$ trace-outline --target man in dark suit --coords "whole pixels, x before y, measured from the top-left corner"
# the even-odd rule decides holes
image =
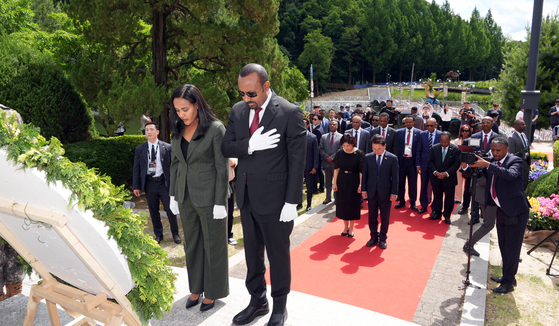
[[[145,124],[145,134],[148,142],[136,147],[133,170],[133,192],[136,197],[139,197],[141,191],[145,191],[146,199],[155,234],[155,239],[159,244],[163,239],[163,227],[161,221],[159,209],[159,200],[162,202],[169,221],[171,230],[175,243],[180,244],[181,240],[179,234],[176,216],[172,213],[169,207],[170,202],[169,191],[170,175],[171,153],[171,147],[168,143],[158,140],[159,128],[154,122]]]
[[[302,182],[304,174],[307,140],[301,109],[275,94],[271,89],[266,70],[260,64],[251,63],[241,69],[238,80],[239,93],[243,100],[235,104],[231,110],[221,149],[224,156],[238,158],[237,175],[237,204],[241,211],[241,220],[243,229],[247,269],[246,286],[251,296],[249,305],[233,318],[233,323],[239,325],[250,323],[255,317],[269,313],[268,302],[266,296],[265,264],[264,253],[266,251],[270,265],[273,308],[268,325],[272,326],[283,325],[287,317],[286,304],[291,282],[290,255],[290,237],[297,214],[296,205],[302,202]]]
[[[551,107],[549,113],[551,118],[550,121],[552,129],[554,133],[554,136],[557,136],[557,134],[555,134],[555,127],[559,125],[559,99],[556,99],[555,102],[555,106]]]
[[[523,188],[522,179],[523,161],[519,158],[509,153],[508,141],[505,136],[496,136],[491,143],[491,150],[493,157],[490,162],[480,158],[471,167],[483,167],[487,168],[486,202],[492,201],[498,206],[496,223],[499,247],[502,257],[503,277],[490,277],[494,281],[501,284],[492,291],[496,293],[507,293],[513,291],[516,284],[515,276],[517,272],[522,243],[528,218],[530,206]]]
[[[415,211],[418,210],[416,206],[417,194],[417,171],[415,163],[415,158],[420,130],[414,128],[414,124],[415,120],[412,116],[408,116],[403,119],[404,126],[405,127],[397,130],[399,143],[398,147],[399,149],[398,155],[399,163],[399,176],[398,199],[399,203],[395,207],[396,209],[405,207],[405,191],[406,177],[408,181],[408,193],[410,200],[410,208]]]
[[[392,201],[397,200],[398,188],[398,160],[396,156],[386,150],[386,139],[380,135],[375,135],[372,139],[372,152],[366,155],[363,167],[361,187],[362,195],[364,199],[368,199],[369,211],[369,224],[371,239],[367,242],[366,246],[371,247],[379,243],[380,249],[387,249],[387,233],[389,225],[389,220]],[[378,221],[379,209],[381,222],[380,235],[378,231]]]
[[[338,133],[343,134],[348,128],[352,128],[348,126],[347,122],[344,118],[344,112],[340,111],[338,113],[337,111],[338,129]]]
[[[345,134],[346,133],[350,134],[354,136],[357,142],[356,147],[361,150],[365,154],[371,152],[371,148],[370,137],[369,132],[361,128],[362,123],[362,119],[358,116],[354,116],[352,119],[352,129],[346,130]]]
[[[315,194],[317,194],[320,192],[324,192],[325,187],[324,182],[324,174],[322,170],[322,161],[319,156],[319,166],[317,169],[317,173],[313,175],[312,183],[312,187],[307,189]],[[321,122],[321,117],[318,115],[314,115],[312,118],[311,125],[307,126],[307,129],[311,131],[315,136],[317,141],[317,145],[323,134],[322,128],[320,124]]]
[[[334,171],[334,160],[340,147],[340,141],[343,135],[338,132],[338,120],[330,120],[330,131],[328,134],[324,134],[320,140],[319,147],[319,152],[323,163],[325,178],[326,198],[323,202],[323,204],[327,204],[331,202],[332,186]]]
[[[307,210],[308,212],[311,208],[313,192],[312,189],[314,182],[315,176],[319,167],[318,141],[314,134],[307,131],[307,142],[306,163],[304,173],[307,190]],[[308,120],[304,119],[306,124],[308,124]]]
[[[513,155],[520,157],[523,161],[523,170],[522,177],[524,189],[526,189],[528,182],[531,159],[530,158],[530,149],[528,139],[524,132],[526,129],[526,125],[525,121],[521,120],[516,120],[513,125],[515,130],[508,139],[509,145],[509,152]]]
[[[431,191],[429,190],[430,174],[428,170],[429,164],[429,158],[432,146],[439,143],[441,132],[436,130],[437,122],[435,118],[428,118],[426,124],[427,130],[421,132],[419,136],[417,150],[415,157],[416,163],[416,168],[421,177],[420,200],[421,208],[419,211],[420,214],[427,212],[428,206],[430,201]]]
[[[369,129],[371,126],[372,125],[368,122],[364,120],[364,112],[363,112],[361,104],[357,104],[356,106],[356,110],[353,113],[353,117],[358,116],[362,119],[362,123],[361,128],[365,129]]]
[[[381,113],[379,120],[380,124],[378,128],[375,128],[370,131],[371,138],[376,134],[380,135],[384,137],[386,141],[386,150],[391,153],[397,156],[399,153],[399,143],[398,132],[394,129],[388,126],[389,119],[389,115],[386,113]]]
[[[440,139],[440,143],[433,146],[430,152],[428,163],[429,168],[428,172],[430,176],[434,195],[431,207],[432,213],[430,220],[435,220],[443,216],[446,224],[450,224],[454,205],[455,186],[457,185],[457,171],[460,165],[460,157],[461,153],[458,147],[450,142],[452,136],[446,131],[441,133]],[[443,194],[444,196],[444,212],[443,209]]]
[[[493,103],[493,108],[488,110],[487,113],[487,115],[490,115],[490,113],[495,112],[498,114],[498,118],[496,122],[494,123],[499,127],[501,123],[502,114],[503,114],[501,109],[499,108],[499,104],[497,103]]]

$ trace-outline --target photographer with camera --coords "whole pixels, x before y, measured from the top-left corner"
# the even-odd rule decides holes
[[[526,189],[528,183],[529,171],[530,161],[531,163],[530,155],[530,151],[528,139],[524,132],[526,129],[526,125],[525,121],[521,120],[516,120],[513,125],[515,130],[512,134],[508,139],[509,145],[509,152],[516,156],[520,157],[523,161],[523,171],[522,178],[524,189]]]
[[[515,276],[518,269],[519,257],[530,208],[522,183],[523,159],[509,154],[509,144],[506,136],[497,136],[491,140],[491,152],[493,157],[489,162],[476,154],[477,160],[469,166],[474,168],[485,167],[487,175],[487,185],[485,195],[486,203],[494,202],[497,207],[496,222],[499,246],[502,258],[503,272],[503,277],[490,277],[494,282],[501,283],[499,287],[493,289],[493,293],[507,293],[513,291],[516,284]]]

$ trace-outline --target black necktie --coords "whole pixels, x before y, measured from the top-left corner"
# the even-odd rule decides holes
[[[152,144],[151,157],[151,161],[152,163],[155,162],[156,158],[155,146],[153,145]]]

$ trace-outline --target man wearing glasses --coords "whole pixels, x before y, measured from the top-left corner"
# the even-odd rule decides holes
[[[489,110],[488,109],[487,115],[491,116],[492,111],[493,112],[495,112],[498,114],[498,118],[496,122],[497,127],[500,127],[502,115],[503,114],[501,109],[499,108],[499,104],[497,103],[493,103],[493,108]]]
[[[298,216],[296,206],[302,202],[302,185],[307,145],[307,135],[300,108],[275,94],[271,89],[266,69],[259,64],[251,63],[241,69],[238,79],[239,93],[243,99],[232,107],[221,148],[224,157],[239,158],[237,169],[237,203],[241,213],[247,269],[246,286],[251,298],[249,305],[232,319],[235,325],[243,325],[252,322],[255,318],[269,313],[265,275],[266,270],[264,252],[267,252],[271,273],[271,296],[273,300],[273,309],[268,325],[272,326],[283,325],[287,317],[286,304],[291,282],[290,253],[290,237],[294,224],[293,220]]]
[[[417,173],[421,175],[421,180],[420,201],[421,207],[418,213],[422,214],[426,212],[432,197],[432,191],[429,187],[430,181],[430,175],[428,170],[429,166],[429,160],[431,149],[434,145],[440,143],[440,139],[441,131],[436,130],[437,122],[433,117],[426,120],[426,126],[427,130],[421,132],[419,136],[419,140],[415,157]],[[433,214],[430,219],[441,218],[435,213],[441,213],[433,211]]]

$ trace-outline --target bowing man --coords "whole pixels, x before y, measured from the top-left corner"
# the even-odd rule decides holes
[[[431,205],[432,213],[430,220],[435,220],[443,216],[446,224],[450,224],[454,205],[454,199],[455,187],[457,184],[457,172],[460,166],[460,149],[455,145],[450,142],[452,136],[446,131],[441,133],[440,139],[440,143],[432,146],[428,162],[429,166],[429,171],[423,171],[430,174],[434,197]],[[443,207],[443,194],[444,196],[444,211],[442,211]]]
[[[365,246],[372,247],[378,243],[381,249],[386,249],[387,245],[386,241],[391,207],[391,202],[397,200],[398,188],[398,179],[399,175],[398,162],[396,155],[386,151],[386,139],[380,135],[374,135],[372,139],[372,153],[366,154],[363,169],[361,187],[361,191],[364,199],[368,198],[369,212],[369,225],[371,238]],[[379,209],[381,225],[380,234],[378,231],[378,221]]]

